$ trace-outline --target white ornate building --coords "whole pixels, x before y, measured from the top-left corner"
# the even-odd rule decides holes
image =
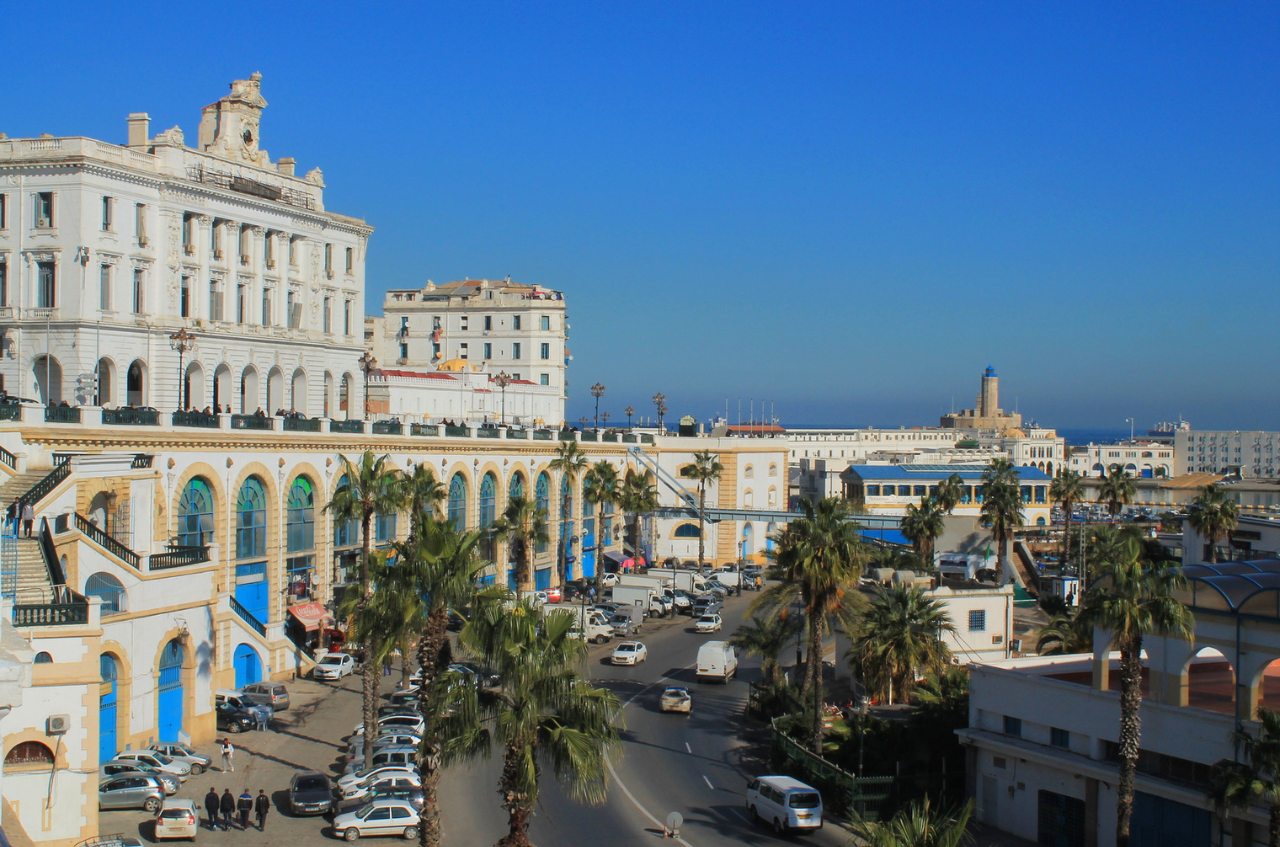
[[[195,146],[188,146],[178,126],[151,137],[147,114],[129,115],[127,144],[119,145],[84,137],[1,139],[0,146],[0,377],[8,394],[81,405],[178,407],[180,365],[191,408],[220,405],[235,412],[287,409],[333,418],[359,408],[366,246],[372,229],[361,220],[325,211],[321,170],[297,177],[293,158],[272,161],[258,143],[264,101],[258,75],[231,83],[231,93],[203,109]],[[196,335],[193,348],[180,358],[168,337],[182,327]]]

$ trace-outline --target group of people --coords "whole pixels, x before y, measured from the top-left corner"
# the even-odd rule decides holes
[[[248,830],[251,812],[256,815],[258,831],[265,831],[265,822],[271,807],[271,802],[264,789],[260,789],[256,799],[246,788],[238,798],[234,797],[228,788],[220,796],[212,785],[205,797],[205,804],[211,830],[230,831],[238,813],[238,825],[241,830]]]
[[[6,512],[6,519],[12,526],[13,537],[22,537],[31,538],[35,517],[33,506],[30,502],[26,502],[15,499],[8,508]]]

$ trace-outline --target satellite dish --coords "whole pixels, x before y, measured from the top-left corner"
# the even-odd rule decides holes
[[[668,830],[673,833],[676,833],[683,821],[682,815],[678,812],[671,812],[666,819],[666,826]]]

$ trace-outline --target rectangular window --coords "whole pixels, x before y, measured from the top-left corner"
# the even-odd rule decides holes
[[[180,315],[185,318],[191,317],[191,313],[190,309],[191,305],[190,276],[183,276],[181,279],[180,296]]]
[[[327,333],[331,333],[332,329],[332,297],[325,297],[323,301],[322,324],[323,332]]]
[[[55,262],[38,262],[37,267],[37,306],[41,308],[54,308],[56,304],[56,277]]]
[[[354,271],[354,249],[348,246],[345,250],[345,270],[347,274],[352,274]]]
[[[1021,501],[1025,504],[1031,503],[1032,499],[1032,486],[1020,486],[1020,493]]]
[[[352,335],[352,301],[346,300],[348,301],[344,301],[344,334],[348,336]]]
[[[394,512],[389,514],[378,514],[376,518],[376,523],[375,540],[379,543],[389,543],[396,540],[396,522],[397,516]]]
[[[492,316],[484,316],[484,331],[492,331]]]
[[[314,562],[314,556],[309,554],[297,556],[287,557],[286,564],[288,574],[287,593],[297,600],[306,600],[312,598],[312,574]]]
[[[7,275],[8,263],[0,256],[0,306],[9,306],[9,301],[7,287],[8,280]]]
[[[970,610],[968,613],[968,628],[970,632],[981,632],[986,631],[986,610]]]
[[[1007,715],[1003,717],[1003,730],[1004,734],[1017,737],[1021,737],[1022,733],[1022,722],[1020,718],[1012,717]]]
[[[221,281],[212,278],[209,285],[210,305],[209,316],[211,320],[220,321],[224,320],[224,307],[225,299]]]
[[[266,555],[266,513],[265,509],[246,508],[237,510],[236,551],[236,558],[252,558]]]
[[[547,386],[549,385],[549,374],[544,373],[540,375],[540,385]]]
[[[326,243],[324,246],[324,269],[326,274],[329,278],[333,278],[333,245]]]
[[[1034,486],[1034,494],[1035,503],[1040,504],[1046,504],[1046,486]]]
[[[403,341],[399,346],[399,358],[407,360],[409,356],[409,345]]]
[[[238,236],[237,250],[240,264],[247,267],[250,263],[250,228],[247,226],[241,226]]]
[[[1064,729],[1052,727],[1050,740],[1052,746],[1064,749],[1070,749],[1070,732]]]
[[[463,359],[468,359],[469,354],[468,345],[466,342],[460,344],[459,357]]]
[[[880,496],[881,490],[879,485],[866,485],[865,488],[866,496]]]
[[[335,519],[334,526],[334,547],[346,547],[360,544],[360,526],[358,520],[353,519],[345,521]]]
[[[99,308],[102,310],[111,310],[111,266],[106,264],[100,265],[100,287]]]
[[[261,323],[262,326],[270,326],[272,321],[271,308],[271,303],[272,291],[266,288],[263,292],[262,304]]]
[[[916,497],[924,497],[926,490],[926,486],[921,485],[913,486],[913,490],[912,495]]]
[[[287,294],[288,325],[290,329],[299,329],[301,325],[302,309],[302,305],[298,300],[296,292],[289,290]]]
[[[517,360],[521,358],[521,343],[513,343],[512,348],[512,359]]]
[[[40,192],[35,195],[35,227],[40,228],[50,228],[54,226],[54,196],[52,192]]]
[[[483,344],[483,359],[488,360],[492,358],[492,344],[487,342]]]
[[[148,244],[146,224],[146,212],[147,208],[145,204],[136,204],[135,215],[135,232],[138,245],[144,247]]]
[[[517,330],[521,330],[522,326],[522,320],[520,315],[513,315],[513,329]]]
[[[0,230],[7,229],[7,194],[0,194]]]
[[[246,321],[246,311],[248,291],[248,286],[245,284],[238,284],[236,298],[236,320],[238,324],[244,324]]]
[[[268,269],[274,269],[276,264],[275,259],[275,246],[277,238],[277,234],[273,232],[268,232],[264,240],[264,254],[265,264]]]
[[[463,314],[460,318],[460,329],[463,331],[467,331],[469,328],[469,316]]]
[[[546,360],[550,359],[550,343],[542,343],[540,346],[540,357],[542,360]]]
[[[438,342],[433,342],[432,347],[433,353],[433,357],[438,358],[441,353],[441,346]]]
[[[144,311],[145,303],[144,273],[142,269],[134,269],[133,276],[132,310],[134,314],[140,314]]]
[[[114,201],[112,197],[104,196],[102,199],[102,231],[107,232],[112,231],[113,225],[113,207]]]
[[[442,328],[441,319],[439,316],[432,316],[432,330],[439,330]]]
[[[550,316],[543,315],[540,319],[540,326],[541,330],[546,331],[550,331]]]

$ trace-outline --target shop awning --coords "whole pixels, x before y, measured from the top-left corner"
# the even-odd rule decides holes
[[[320,603],[310,602],[288,607],[288,612],[305,627],[307,631],[318,630],[324,623],[332,623],[333,619]]]

